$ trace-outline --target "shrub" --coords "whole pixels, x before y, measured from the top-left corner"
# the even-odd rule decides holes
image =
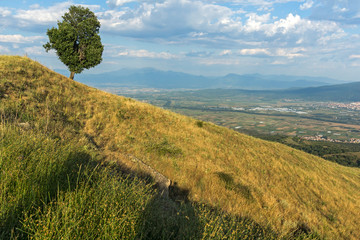
[[[199,120],[197,122],[196,120],[196,125],[201,128],[202,127],[204,126],[204,122]]]

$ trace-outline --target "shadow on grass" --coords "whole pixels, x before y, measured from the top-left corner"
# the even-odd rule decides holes
[[[138,232],[137,239],[152,239],[157,240],[166,239],[201,239],[203,228],[201,224],[194,208],[191,204],[185,203],[178,203],[168,198],[164,198],[156,195],[147,205],[143,213]]]
[[[62,191],[71,191],[76,188],[77,184],[85,176],[81,173],[86,169],[93,169],[97,165],[92,156],[88,153],[68,146],[64,146],[54,141],[45,138],[41,139],[31,138],[24,136],[21,137],[13,135],[6,139],[0,139],[3,153],[0,166],[1,190],[0,197],[0,239],[27,239],[27,234],[18,230],[22,225],[21,221],[25,213],[31,213],[47,204],[55,199],[58,193]],[[51,145],[58,145],[56,149]]]
[[[252,219],[247,217],[242,217],[225,212],[215,207],[190,201],[188,197],[189,195],[189,190],[180,188],[176,182],[171,182],[169,189],[169,197],[163,196],[159,194],[155,194],[151,200],[145,206],[136,227],[136,239],[152,239],[156,240],[169,239],[242,239],[249,239],[247,240],[258,239],[320,239],[317,235],[313,233],[305,224],[300,225],[286,236],[282,238],[270,227],[261,225]],[[151,176],[144,172],[139,173],[120,165],[112,166],[112,172],[117,175],[122,175],[127,178],[131,177],[140,178],[150,184],[156,189],[157,186]],[[225,174],[218,174],[228,183],[229,187],[237,189],[232,178]]]

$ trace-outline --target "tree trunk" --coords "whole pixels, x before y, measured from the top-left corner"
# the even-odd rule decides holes
[[[75,72],[71,72],[70,77],[69,78],[73,80],[75,75]]]

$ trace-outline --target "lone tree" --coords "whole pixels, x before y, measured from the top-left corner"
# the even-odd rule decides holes
[[[69,11],[62,16],[63,20],[62,22],[58,21],[58,28],[51,28],[46,31],[50,41],[43,45],[47,52],[52,49],[54,49],[60,60],[67,66],[71,73],[69,78],[74,79],[75,73],[80,73],[85,69],[91,68],[101,63],[102,59],[103,46],[99,34],[100,23],[94,13],[87,8],[79,6],[70,6]]]

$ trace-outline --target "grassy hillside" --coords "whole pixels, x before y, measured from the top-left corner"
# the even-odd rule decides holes
[[[28,134],[43,134],[51,142],[74,143],[85,151],[92,151],[99,155],[99,161],[136,172],[138,165],[131,160],[131,156],[135,156],[167,177],[179,188],[189,193],[188,197],[193,202],[206,204],[211,207],[242,217],[252,219],[263,226],[270,226],[280,238],[298,230],[305,232],[315,232],[328,239],[360,239],[360,208],[360,169],[344,167],[280,144],[265,141],[244,135],[225,128],[202,122],[127,98],[111,95],[73,81],[54,72],[27,58],[7,56],[0,56],[0,109],[2,130],[10,128],[20,128]],[[219,231],[214,228],[206,230],[211,234]]]
[[[118,165],[108,166],[100,165],[100,156],[96,151],[89,149],[90,145],[79,145],[76,141],[52,139],[45,135],[31,130],[24,130],[2,123],[0,153],[1,151],[0,172],[0,239],[152,239],[252,239],[256,238],[267,239],[277,239],[278,235],[269,228],[263,227],[250,219],[237,217],[209,207],[203,204],[184,203],[178,204],[170,199],[159,197],[153,189],[153,184],[131,175],[119,174]],[[290,234],[299,238],[312,235]]]

